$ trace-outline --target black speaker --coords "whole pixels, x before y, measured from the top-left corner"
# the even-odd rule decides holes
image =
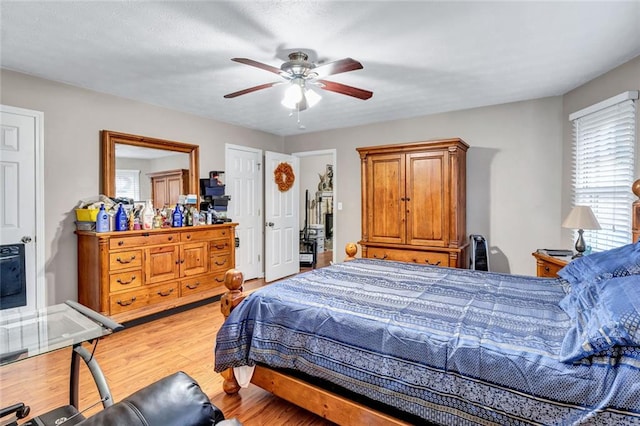
[[[470,264],[469,268],[474,270],[489,271],[488,246],[486,239],[481,235],[473,234],[470,235],[471,255]]]

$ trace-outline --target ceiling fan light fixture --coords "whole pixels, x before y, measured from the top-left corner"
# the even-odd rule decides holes
[[[304,96],[304,80],[300,78],[297,78],[292,80],[289,87],[285,91],[284,97],[281,102],[282,105],[289,109],[296,109],[296,105],[302,101]]]
[[[307,89],[305,92],[305,96],[307,103],[308,108],[310,108],[317,104],[322,98],[322,96],[318,94],[318,93],[311,89]]]

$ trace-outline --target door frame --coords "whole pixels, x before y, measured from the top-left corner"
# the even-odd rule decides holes
[[[290,155],[300,158],[332,154],[333,170],[333,205],[334,209],[333,224],[333,236],[338,235],[338,217],[337,213],[338,199],[338,187],[339,169],[337,166],[337,149],[326,149],[320,150],[299,152],[295,152]],[[335,244],[337,239],[334,237],[334,243],[332,257],[332,262],[336,264],[338,250]]]
[[[35,211],[35,234],[34,243],[36,244],[35,253],[35,287],[36,293],[35,308],[39,309],[47,306],[48,298],[48,294],[46,294],[45,275],[45,229],[44,196],[45,192],[44,185],[44,112],[0,104],[0,111],[18,115],[22,115],[33,118],[35,127],[34,131],[35,141],[34,153],[35,167],[34,173],[35,195],[34,205]]]

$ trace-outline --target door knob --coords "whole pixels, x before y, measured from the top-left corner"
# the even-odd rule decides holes
[[[266,225],[268,227],[274,227],[275,224],[272,222],[267,222]]]
[[[32,240],[33,239],[29,236],[23,236],[21,239],[22,242],[26,244],[31,242]]]

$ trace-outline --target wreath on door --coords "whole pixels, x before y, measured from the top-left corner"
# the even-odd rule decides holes
[[[282,192],[286,192],[293,186],[295,179],[294,171],[290,164],[283,162],[278,165],[274,171],[274,176],[275,182],[278,186],[278,189]]]

